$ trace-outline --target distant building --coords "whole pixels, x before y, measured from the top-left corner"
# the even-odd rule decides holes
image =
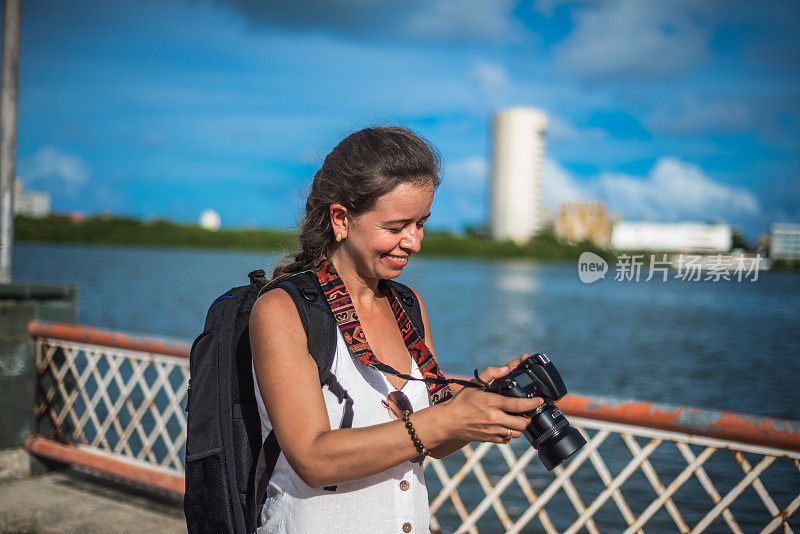
[[[769,236],[769,256],[771,260],[800,260],[800,224],[779,223],[771,224]]]
[[[611,225],[604,205],[598,201],[588,201],[584,202],[561,203],[555,222],[554,231],[556,235],[572,242],[577,242],[588,240],[601,247],[607,247],[610,241],[611,231]]]
[[[76,225],[83,223],[86,219],[86,213],[81,211],[72,211],[65,213],[70,223]]]
[[[496,240],[510,239],[520,243],[526,242],[546,225],[547,217],[541,197],[542,168],[544,155],[544,138],[547,121],[545,113],[536,109],[516,107],[502,111],[495,115],[493,123],[493,139],[490,220],[490,236]]]
[[[611,235],[611,247],[616,250],[629,251],[645,251],[699,253],[718,253],[730,251],[732,246],[732,231],[730,226],[726,224],[686,223],[661,223],[620,221],[613,225]]]
[[[759,234],[756,245],[756,253],[764,257],[769,257],[769,234]]]
[[[47,217],[51,212],[51,198],[49,192],[27,191],[23,190],[23,184],[20,179],[15,180],[14,205],[14,214],[19,215],[36,218]]]
[[[221,225],[221,219],[219,214],[215,210],[211,209],[205,209],[201,214],[199,221],[200,226],[205,229],[213,231],[217,231]]]

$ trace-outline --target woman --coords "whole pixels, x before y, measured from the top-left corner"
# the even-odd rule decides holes
[[[275,270],[272,285],[294,273],[311,270],[317,274],[327,298],[337,306],[337,349],[332,371],[354,400],[353,428],[337,429],[343,408],[332,394],[320,388],[317,367],[308,352],[306,336],[292,298],[280,288],[267,292],[256,301],[251,314],[250,333],[255,375],[261,395],[262,431],[273,429],[283,452],[273,474],[261,516],[261,532],[301,533],[326,532],[429,532],[428,498],[421,466],[421,453],[441,458],[474,441],[502,443],[519,436],[529,420],[513,414],[534,410],[542,399],[514,399],[467,388],[454,395],[448,386],[405,380],[367,365],[370,357],[414,378],[443,376],[435,361],[430,324],[423,300],[418,294],[426,336],[424,342],[411,330],[397,327],[405,319],[389,286],[382,281],[398,277],[413,254],[419,251],[439,178],[438,157],[428,144],[405,128],[383,127],[365,129],[348,136],[326,157],[311,186],[300,234],[301,252]],[[503,367],[486,369],[479,377],[486,382],[506,374],[525,355]],[[324,489],[337,484],[335,492]]]

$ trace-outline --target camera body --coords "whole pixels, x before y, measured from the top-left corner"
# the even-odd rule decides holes
[[[545,354],[537,353],[521,362],[518,366],[503,377],[493,381],[487,389],[487,391],[507,396],[521,398],[541,397],[550,402],[557,402],[567,393],[567,389],[554,365]]]
[[[571,456],[586,444],[586,440],[575,428],[571,427],[563,414],[553,403],[561,399],[567,392],[565,385],[553,363],[543,354],[537,353],[521,362],[518,366],[503,377],[495,380],[487,386],[486,391],[510,397],[525,398],[540,397],[544,398],[544,404],[534,411],[522,415],[531,419],[523,434],[537,451],[544,466],[549,471]]]

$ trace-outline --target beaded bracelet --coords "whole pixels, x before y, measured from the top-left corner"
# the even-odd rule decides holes
[[[411,411],[406,410],[403,413],[402,419],[418,453],[424,456],[429,456],[430,454],[429,449],[425,448],[420,440],[417,436],[412,424],[410,420]]]

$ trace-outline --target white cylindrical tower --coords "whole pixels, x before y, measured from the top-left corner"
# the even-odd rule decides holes
[[[543,111],[531,108],[515,107],[496,113],[493,122],[493,144],[490,219],[490,232],[493,239],[498,240],[511,239],[519,243],[525,243],[545,225],[546,214],[541,197],[541,180],[544,152],[544,137],[547,121],[546,115]]]
[[[201,214],[199,221],[200,226],[205,229],[213,231],[219,230],[221,223],[221,218],[219,214],[215,210],[211,209],[205,209]]]

